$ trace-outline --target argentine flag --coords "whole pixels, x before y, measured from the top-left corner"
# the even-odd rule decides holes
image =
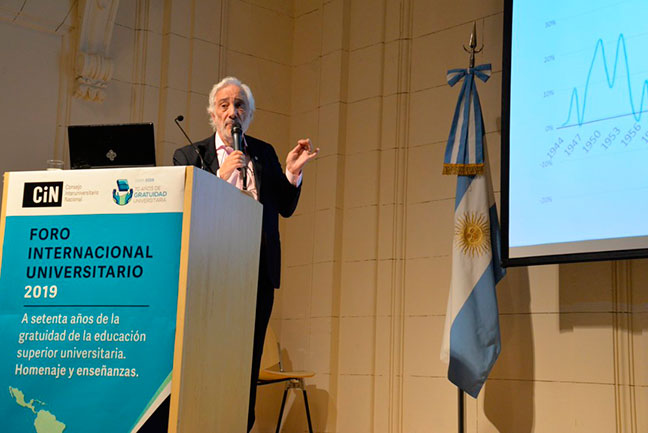
[[[452,272],[441,354],[441,359],[449,364],[448,379],[472,397],[477,397],[500,352],[500,340],[496,285],[505,273],[501,266],[499,226],[489,170],[483,159],[483,123],[479,101],[474,83],[474,74],[486,82],[476,71],[483,73],[491,65],[483,65],[469,70],[454,70],[449,72],[463,72],[458,79],[449,80],[451,86],[466,76],[459,99],[447,148],[456,146],[461,151],[446,149],[446,156],[464,154],[465,159],[445,160],[444,168],[458,163],[471,168],[481,165],[476,174],[458,176],[455,206]],[[475,160],[475,155],[480,155],[479,159]]]

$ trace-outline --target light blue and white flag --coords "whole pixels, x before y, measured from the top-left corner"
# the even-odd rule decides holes
[[[501,267],[499,226],[488,166],[484,166],[483,123],[479,101],[474,83],[476,71],[490,70],[490,64],[466,70],[456,79],[448,82],[452,85],[464,77],[472,83],[462,89],[450,134],[446,155],[459,154],[458,158],[449,163],[476,168],[477,160],[472,157],[481,154],[482,174],[458,175],[455,209],[452,274],[441,354],[441,359],[449,364],[448,373],[449,380],[476,399],[500,352],[500,340],[496,285],[506,272]],[[462,151],[455,152],[449,149],[455,146]],[[466,92],[472,97],[466,98]]]

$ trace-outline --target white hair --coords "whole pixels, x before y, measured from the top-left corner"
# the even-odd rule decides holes
[[[230,76],[224,78],[213,86],[209,95],[209,104],[207,108],[207,111],[209,115],[209,122],[213,130],[216,132],[216,124],[213,119],[213,115],[215,115],[215,98],[218,91],[223,88],[230,85],[235,85],[242,89],[246,97],[248,106],[246,114],[247,114],[246,118],[241,126],[244,132],[247,130],[253,118],[255,109],[255,101],[252,92],[248,86],[235,77]]]

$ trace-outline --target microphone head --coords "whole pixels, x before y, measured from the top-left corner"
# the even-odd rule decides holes
[[[233,140],[233,146],[234,150],[242,150],[241,141],[242,135],[242,131],[240,123],[238,121],[234,121],[233,125],[232,126],[231,132]]]
[[[184,120],[184,116],[182,115],[178,115],[175,120],[178,121],[182,121]]]

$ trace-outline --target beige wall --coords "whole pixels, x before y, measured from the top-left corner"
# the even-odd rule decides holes
[[[301,73],[293,77],[291,138],[306,130],[323,148],[320,158],[306,173],[303,198],[295,216],[284,224],[284,278],[273,320],[294,369],[313,369],[318,373],[310,386],[316,430],[330,432],[456,432],[456,391],[446,379],[446,366],[438,360],[449,284],[455,179],[440,175],[444,149],[458,90],[445,84],[447,69],[466,66],[468,59],[461,45],[467,43],[474,20],[484,49],[476,62],[493,64],[493,77],[485,84],[479,83],[495,189],[499,193],[500,98],[503,4],[499,0],[450,2],[418,0],[408,1],[334,0],[314,3],[295,15],[294,66]],[[499,288],[503,352],[478,400],[467,398],[467,432],[648,432],[646,366],[647,349],[648,276],[645,261],[611,262],[511,269]],[[304,431],[305,421],[299,396],[289,416],[286,431]],[[273,431],[270,408],[260,420],[259,431]],[[275,398],[273,411],[278,410],[278,395],[268,392],[266,403]]]
[[[72,98],[74,74],[72,68],[79,27],[75,1],[50,3],[0,0],[0,36],[17,42],[0,46],[0,78],[0,128],[5,145],[0,147],[0,170],[39,169],[49,157],[66,158],[66,124],[155,121],[159,163],[170,164],[172,151],[185,142],[172,119],[184,113],[190,136],[196,140],[210,134],[205,109],[210,86],[221,76],[235,74],[252,86],[259,107],[250,133],[275,143],[281,159],[298,137],[309,136],[322,148],[319,158],[306,169],[301,202],[293,218],[282,222],[284,261],[282,289],[277,294],[272,323],[284,347],[284,357],[291,368],[313,370],[318,374],[307,382],[316,432],[456,432],[456,393],[438,356],[449,281],[455,179],[440,175],[444,147],[458,91],[445,83],[446,70],[468,64],[464,51],[474,20],[484,49],[476,62],[493,64],[493,77],[486,83],[479,83],[495,190],[499,192],[500,97],[503,3],[499,0],[449,2],[421,0],[121,0],[109,50],[116,67],[102,104]],[[648,426],[648,261],[629,261],[511,269],[498,288],[503,352],[478,400],[467,399],[467,432],[647,432]],[[273,432],[283,386],[261,388],[257,432]],[[306,431],[301,398],[297,397],[289,414],[285,431]]]
[[[0,68],[0,94],[2,98],[0,105],[0,128],[3,144],[0,148],[0,168],[3,172],[9,170],[33,170],[45,168],[47,159],[52,159],[57,136],[58,105],[59,95],[59,72],[60,54],[63,49],[63,36],[52,33],[41,32],[0,21],[0,40],[4,41],[0,50],[2,61]],[[38,55],[25,55],[25,53],[38,53]]]

